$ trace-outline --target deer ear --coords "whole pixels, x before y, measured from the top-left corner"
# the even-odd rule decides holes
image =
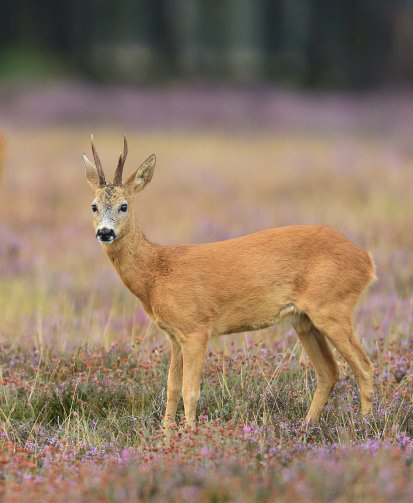
[[[151,181],[154,171],[156,160],[155,154],[151,154],[145,161],[127,180],[124,185],[127,190],[131,194],[139,192]]]
[[[97,170],[93,163],[89,160],[85,154],[84,153],[82,157],[85,168],[87,180],[89,184],[94,191],[99,187],[99,178]]]

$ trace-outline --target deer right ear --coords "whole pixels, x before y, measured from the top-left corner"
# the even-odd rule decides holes
[[[93,163],[89,160],[85,154],[84,153],[82,157],[85,168],[87,180],[89,184],[94,191],[99,187],[99,178],[97,170]]]

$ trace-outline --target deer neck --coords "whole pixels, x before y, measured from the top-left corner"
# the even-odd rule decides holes
[[[132,224],[123,235],[119,236],[111,245],[104,245],[104,248],[109,258],[123,282],[132,293],[140,299],[146,311],[151,315],[151,304],[150,300],[154,277],[154,267],[159,246],[149,241],[139,227],[134,224]]]

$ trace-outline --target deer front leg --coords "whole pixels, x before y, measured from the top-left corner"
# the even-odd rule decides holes
[[[177,341],[171,338],[171,355],[167,386],[167,402],[164,420],[164,426],[167,428],[172,421],[174,421],[179,400],[182,384],[183,363],[182,350]]]
[[[208,337],[208,333],[197,333],[188,337],[182,345],[183,359],[183,385],[182,389],[186,420],[190,427],[194,427],[196,410],[200,392],[200,384],[202,371],[204,366]]]

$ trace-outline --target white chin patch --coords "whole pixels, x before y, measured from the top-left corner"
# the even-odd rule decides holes
[[[105,244],[109,244],[113,243],[114,239],[115,239],[114,237],[110,237],[110,238],[106,240],[100,239],[102,238],[98,236],[97,238],[100,243]]]

